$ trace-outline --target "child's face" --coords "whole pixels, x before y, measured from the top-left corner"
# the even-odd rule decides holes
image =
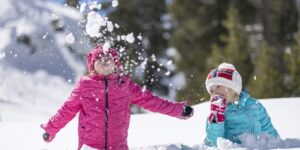
[[[213,85],[210,89],[210,95],[212,96],[216,95],[220,95],[226,98],[226,102],[229,103],[235,102],[233,101],[235,100],[237,96],[236,96],[237,94],[231,89],[227,87],[220,85]]]
[[[112,57],[100,57],[100,58],[96,60],[94,64],[94,68],[95,72],[102,75],[106,75],[110,74],[114,72],[116,65],[115,67],[115,63]]]

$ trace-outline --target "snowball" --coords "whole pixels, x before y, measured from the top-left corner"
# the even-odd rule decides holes
[[[142,40],[143,37],[140,35],[139,35],[136,37],[140,40]]]
[[[156,61],[156,57],[153,53],[151,57],[152,61]]]
[[[167,63],[168,66],[172,64],[173,63],[172,60],[169,60]]]
[[[109,49],[111,46],[110,42],[108,41],[104,43],[103,47],[103,51],[105,54],[108,53]]]
[[[84,1],[84,3],[81,3],[80,7],[80,11],[82,14],[85,10],[87,5]]]
[[[150,81],[152,83],[155,81],[152,77]]]
[[[110,21],[108,21],[107,24],[107,30],[110,32],[112,32],[114,28],[114,26],[112,22]]]
[[[164,74],[167,76],[168,76],[172,73],[169,71],[168,71]]]
[[[117,0],[113,0],[112,2],[112,6],[115,7],[119,6],[118,5],[118,1]]]
[[[135,40],[133,33],[131,33],[126,36],[126,41],[129,43],[133,43]]]
[[[142,92],[145,92],[146,90],[146,88],[145,84],[142,88]]]
[[[115,22],[115,27],[118,28],[120,28],[120,26],[116,23]]]
[[[45,35],[43,35],[42,39],[46,39],[48,35],[48,33],[47,31]]]
[[[120,53],[124,52],[125,50],[125,48],[123,47],[120,48]]]
[[[118,42],[119,40],[120,42],[121,38],[118,34],[117,39]]]
[[[99,30],[101,26],[105,26],[106,24],[106,22],[104,18],[95,12],[91,11],[93,12],[89,12],[87,18],[86,30],[87,34],[91,37],[101,37],[102,35],[99,31]]]
[[[70,44],[73,44],[75,42],[75,38],[73,34],[72,33],[68,34],[65,38],[65,41]]]
[[[141,66],[144,70],[146,67],[148,59],[146,58],[141,64]]]
[[[97,3],[95,0],[94,2],[92,2],[89,6],[90,11],[91,10],[95,9],[99,9],[97,10],[101,9],[102,5]]]
[[[126,40],[126,36],[125,35],[121,35],[121,40]]]

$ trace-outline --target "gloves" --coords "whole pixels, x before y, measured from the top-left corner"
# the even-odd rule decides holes
[[[208,122],[211,123],[220,123],[224,122],[225,118],[224,111],[225,113],[227,102],[226,104],[226,100],[223,96],[217,95],[215,95],[211,97],[211,109],[210,113],[208,117]]]
[[[50,134],[46,132],[44,133],[43,134],[43,140],[46,142],[51,142],[55,137],[55,135],[50,135]],[[41,128],[43,128],[45,131],[45,127],[42,123]]]
[[[183,119],[187,119],[193,116],[194,111],[192,107],[187,105],[185,106],[184,107],[183,111],[181,115]]]
[[[43,134],[43,138],[45,142],[51,142],[54,138],[56,136],[52,136],[48,133],[46,132]]]

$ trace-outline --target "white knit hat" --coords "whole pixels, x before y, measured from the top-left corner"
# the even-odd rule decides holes
[[[206,84],[206,88],[209,94],[211,86],[216,85],[220,85],[225,86],[232,89],[233,90],[238,94],[240,94],[242,89],[242,79],[240,74],[239,73],[232,64],[226,63],[222,63],[216,68],[212,70],[211,71],[208,75],[205,84]]]

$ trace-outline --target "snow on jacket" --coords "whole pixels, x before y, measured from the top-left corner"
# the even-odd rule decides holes
[[[127,142],[128,130],[130,119],[130,105],[134,104],[154,112],[157,112],[171,116],[181,118],[181,116],[185,102],[177,103],[166,100],[153,95],[149,90],[142,90],[142,88],[131,80],[129,76],[121,76],[117,74],[111,74],[105,77],[100,75],[87,76],[83,76],[77,84],[69,97],[58,111],[49,121],[44,127],[45,131],[51,135],[55,135],[62,128],[79,112],[79,120],[78,131],[79,141],[78,149],[85,145],[102,150],[106,148],[114,150],[128,150]],[[92,54],[100,54],[93,51]],[[95,60],[87,60],[91,63]]]
[[[240,143],[238,136],[244,133],[249,133],[253,134],[257,136],[264,133],[271,135],[275,137],[279,137],[279,136],[276,130],[273,126],[270,118],[266,110],[262,104],[252,97],[247,93],[243,91],[240,96],[238,103],[228,104],[226,110],[225,115],[226,117],[224,123],[216,124],[218,123],[206,123],[206,131],[207,135],[205,139],[205,144],[211,146],[216,146],[216,142],[218,137],[220,137],[231,140],[231,141],[236,143]]]

